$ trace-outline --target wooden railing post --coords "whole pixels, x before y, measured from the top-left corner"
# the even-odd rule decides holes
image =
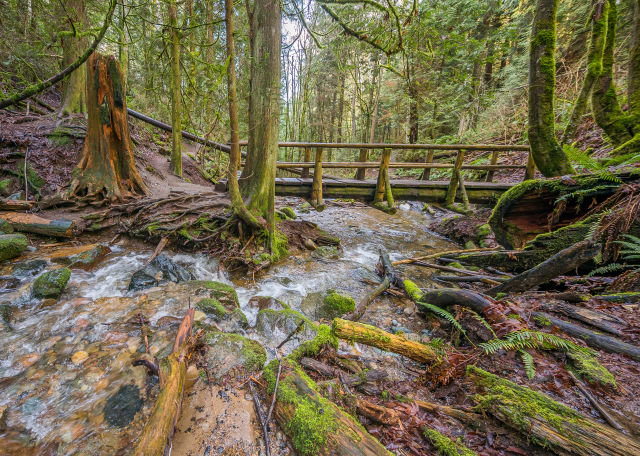
[[[311,151],[309,147],[305,147],[304,150],[304,162],[309,162],[311,158]],[[304,178],[308,178],[309,176],[309,168],[302,168],[301,173],[301,177]]]
[[[429,149],[426,156],[425,163],[429,164],[433,162],[434,154],[434,149]],[[429,180],[430,178],[431,169],[429,168],[425,168],[422,174],[422,180]]]
[[[322,160],[323,148],[317,147],[315,155],[315,163],[311,197],[311,204],[318,210],[322,210],[324,206],[322,191]]]
[[[491,153],[490,165],[496,165],[498,159],[499,151],[496,150]],[[486,177],[486,182],[491,182],[493,181],[494,173],[493,169],[490,169],[487,174]]]
[[[368,150],[365,148],[361,148],[359,152],[359,162],[364,162],[368,161]],[[358,168],[356,172],[356,179],[360,180],[364,180],[366,176],[366,168]]]
[[[385,148],[382,153],[374,199],[374,204],[379,207],[383,200],[386,200],[387,204],[386,212],[395,212],[395,204],[390,184],[389,167],[392,151],[390,148]]]
[[[445,201],[445,206],[450,206],[454,203],[459,183],[460,170],[464,160],[465,152],[464,150],[458,150],[457,156],[453,171],[452,170],[451,180],[446,194]]]
[[[536,167],[531,151],[529,151],[526,170],[525,171],[524,181],[534,179]]]

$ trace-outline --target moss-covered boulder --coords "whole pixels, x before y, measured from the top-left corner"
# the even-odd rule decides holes
[[[355,310],[356,303],[354,299],[347,295],[343,295],[333,290],[329,290],[326,294],[322,292],[310,293],[304,298],[301,304],[301,310],[310,317],[316,320],[324,319],[329,320],[338,317]]]
[[[32,286],[32,295],[37,298],[58,298],[64,290],[71,276],[71,271],[67,268],[59,268],[41,274],[34,282]]]
[[[0,219],[0,234],[10,234],[14,232],[13,228],[9,222],[4,219]]]
[[[296,219],[296,215],[294,210],[290,207],[286,206],[280,209],[280,210],[287,218],[292,220]]]
[[[313,251],[312,256],[318,259],[335,259],[339,257],[339,251],[337,247],[333,245],[320,245],[317,249]]]
[[[217,322],[219,327],[225,332],[237,332],[247,328],[248,326],[248,319],[239,307],[232,308],[228,308],[215,298],[204,298],[197,302],[196,307],[198,309],[205,313],[208,317]]]
[[[2,261],[14,258],[22,254],[28,248],[28,239],[22,234],[15,233],[9,234],[0,235],[0,261]]]
[[[13,183],[12,179],[5,178],[7,179],[4,179],[0,180],[0,195],[7,197],[12,194],[13,190]]]
[[[205,337],[205,341],[207,348],[206,359],[211,371],[217,379],[229,374],[249,374],[261,370],[266,362],[266,352],[264,348],[260,343],[237,334],[226,333],[215,330],[207,330]]]

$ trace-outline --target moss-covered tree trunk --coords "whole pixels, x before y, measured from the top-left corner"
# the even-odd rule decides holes
[[[63,58],[62,67],[66,68],[78,59],[85,50],[88,45],[87,40],[82,35],[87,32],[88,24],[85,6],[85,0],[65,0],[64,4],[64,8],[69,20],[73,22],[71,30],[63,34],[62,39]],[[63,84],[63,91],[61,108],[61,112],[66,114],[71,113],[83,113],[87,111],[87,107],[86,80],[87,76],[86,64],[84,64],[70,74]]]
[[[591,35],[587,59],[587,68],[582,87],[574,106],[570,119],[563,134],[562,143],[570,143],[575,133],[581,119],[586,109],[587,105],[594,83],[600,75],[602,70],[602,59],[607,30],[607,24],[609,12],[609,5],[608,0],[600,0],[594,5],[591,16]]]
[[[170,170],[177,176],[182,176],[182,106],[181,85],[180,62],[180,31],[178,27],[176,0],[169,0],[167,4],[168,5],[170,45],[169,43],[171,89],[172,111],[172,146],[170,166]]]
[[[87,87],[88,125],[82,158],[73,173],[69,188],[69,195],[112,200],[117,200],[135,194],[148,192],[146,186],[136,168],[128,129],[126,99],[122,84],[122,76],[117,60],[112,56],[93,54],[87,62]]]
[[[250,122],[246,163],[241,178],[241,183],[247,208],[256,214],[265,218],[273,231],[276,163],[278,151],[278,143],[280,108],[280,79],[281,69],[280,65],[281,45],[281,16],[280,3],[276,0],[256,0],[252,17],[253,24],[252,59],[250,74],[250,98],[249,102]]]
[[[572,173],[573,169],[556,138],[555,133],[554,101],[555,95],[555,57],[557,0],[538,0],[532,30],[530,49],[529,76],[529,123],[528,132],[531,151],[536,165],[543,175],[547,177],[558,176]]]

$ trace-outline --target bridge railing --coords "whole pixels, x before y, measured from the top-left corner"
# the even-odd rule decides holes
[[[385,198],[389,204],[389,198],[392,198],[389,169],[423,169],[421,180],[431,180],[431,169],[452,169],[445,204],[452,204],[459,188],[465,201],[466,192],[461,170],[483,170],[487,171],[484,181],[493,182],[495,171],[510,169],[525,169],[524,180],[533,178],[535,171],[535,165],[532,159],[528,145],[450,144],[393,144],[371,143],[322,143],[300,142],[279,142],[279,148],[298,148],[304,161],[294,162],[277,162],[277,168],[298,174],[303,178],[309,178],[310,171],[313,167],[312,202],[322,205],[322,181],[323,169],[357,169],[355,178],[364,181],[367,169],[378,168],[378,174],[374,202],[382,202]],[[324,152],[329,149],[356,149],[360,151],[359,158],[367,157],[366,150],[381,150],[380,162],[358,161],[323,162]],[[424,162],[390,162],[392,150],[426,150]],[[499,164],[499,154],[512,151],[529,152],[526,164]],[[490,152],[489,164],[464,164],[467,153],[473,151]],[[436,151],[453,151],[455,156],[454,163],[437,163]],[[241,141],[240,146],[246,146],[247,141]],[[445,156],[452,157],[451,153]]]

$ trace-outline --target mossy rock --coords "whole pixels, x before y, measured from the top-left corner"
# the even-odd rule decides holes
[[[290,207],[286,206],[280,209],[280,211],[285,215],[287,219],[291,219],[292,220],[296,219],[296,215],[294,210]]]
[[[339,257],[339,253],[338,248],[332,245],[320,245],[317,249],[313,251],[312,256],[319,259],[336,259]]]
[[[59,268],[41,274],[34,282],[32,286],[32,295],[37,298],[52,298],[57,299],[63,292],[71,276],[71,271],[67,268]]]
[[[205,342],[207,346],[207,351],[206,358],[209,366],[217,379],[219,379],[228,374],[244,373],[249,374],[261,370],[266,362],[266,350],[260,343],[237,334],[225,333],[213,329],[206,332],[205,337]]]
[[[28,239],[22,234],[15,233],[11,234],[6,234],[0,235],[0,261],[2,261],[14,258],[22,254],[28,248]]]
[[[328,292],[318,292],[310,293],[303,298],[300,308],[304,314],[315,320],[323,319],[328,320],[341,316],[354,310],[356,304],[354,299],[347,295],[343,295],[332,290],[328,290]]]
[[[315,324],[299,312],[294,310],[289,309],[279,310],[266,309],[258,312],[256,319],[256,323],[255,330],[265,338],[271,338],[275,336],[285,336],[295,331],[300,323],[304,322],[303,328],[298,335],[306,340],[315,336]]]
[[[13,228],[9,222],[3,219],[0,219],[0,234],[10,234],[14,232]]]
[[[13,180],[8,178],[0,180],[0,195],[7,197],[12,194],[13,190]]]
[[[228,309],[215,298],[203,298],[196,304],[196,308],[202,311],[219,324],[219,327],[225,332],[237,332],[247,328],[248,326],[248,321],[246,316],[239,307]]]

